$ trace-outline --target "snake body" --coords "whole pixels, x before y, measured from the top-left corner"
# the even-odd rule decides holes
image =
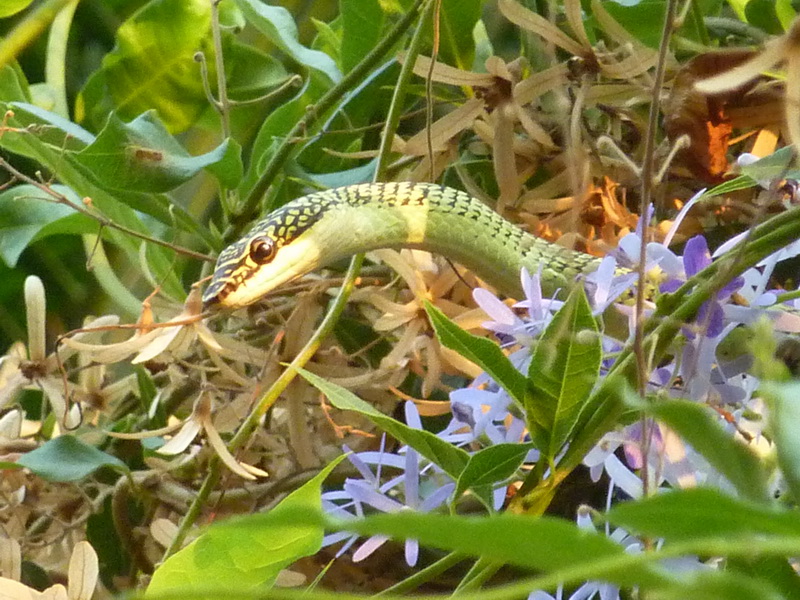
[[[261,220],[241,239],[225,249],[219,256],[212,279],[203,296],[205,306],[238,308],[254,302],[287,281],[353,254],[381,248],[417,248],[441,254],[463,265],[506,295],[521,297],[520,270],[525,266],[532,274],[541,269],[542,289],[547,295],[574,282],[577,275],[595,270],[600,262],[595,257],[555,245],[525,232],[467,193],[435,184],[402,182],[353,185],[314,193],[293,200]]]

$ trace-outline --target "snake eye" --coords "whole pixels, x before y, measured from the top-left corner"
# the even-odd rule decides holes
[[[249,248],[249,258],[258,264],[264,264],[270,261],[274,257],[275,251],[275,243],[270,237],[257,237],[251,241]]]

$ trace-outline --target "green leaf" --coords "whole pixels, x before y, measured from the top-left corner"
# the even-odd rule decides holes
[[[443,345],[457,352],[462,356],[479,366],[507,391],[512,398],[522,406],[526,394],[528,383],[526,379],[514,366],[501,350],[497,344],[488,339],[470,334],[453,323],[445,314],[432,304],[426,302],[425,308],[439,340]]]
[[[99,128],[113,109],[124,119],[131,119],[148,110],[155,109],[171,133],[187,130],[209,106],[200,75],[200,66],[194,58],[195,52],[204,51],[210,71],[209,77],[213,82],[213,50],[210,43],[211,4],[205,0],[152,0],[121,25],[117,31],[115,48],[104,57],[101,69],[93,74],[79,95],[76,105],[76,121],[87,121]]]
[[[24,74],[15,62],[0,68],[0,98],[7,102],[15,101],[26,102],[30,102],[30,92],[27,81]]]
[[[769,382],[763,387],[770,409],[770,428],[777,453],[778,463],[794,498],[800,498],[800,438],[798,434],[800,427],[800,382],[795,380],[787,383],[779,383]]]
[[[345,456],[340,456],[329,464],[315,477],[293,492],[268,512],[232,519],[212,526],[195,541],[172,556],[157,569],[144,596],[176,594],[188,596],[192,589],[207,587],[210,581],[216,586],[245,591],[262,586],[272,586],[279,572],[300,558],[314,554],[321,548],[324,532],[320,520],[287,518],[286,514],[305,513],[319,515],[321,508],[321,486],[325,479]],[[194,598],[204,597],[199,591]]]
[[[4,0],[2,4],[0,4],[0,18],[3,18],[11,16],[23,10],[31,4],[32,0]]]
[[[347,390],[303,369],[297,368],[298,373],[325,395],[334,407],[341,410],[351,410],[362,414],[378,426],[401,442],[408,445],[440,467],[454,479],[458,479],[469,460],[469,455],[463,450],[454,446],[429,432],[412,428],[382,413]]]
[[[253,26],[285,52],[299,63],[323,73],[334,83],[339,81],[342,76],[334,61],[325,53],[307,48],[299,43],[297,27],[293,18],[287,9],[279,6],[272,6],[264,3],[259,0],[236,0],[237,4],[244,14],[246,18]]]
[[[385,16],[379,0],[340,0],[340,9],[343,29],[341,47],[341,62],[343,71],[348,72],[366,56],[378,42],[382,32]]]
[[[27,468],[40,477],[49,481],[58,482],[67,482],[80,480],[102,467],[111,467],[128,473],[128,467],[119,459],[83,442],[71,435],[62,435],[47,442],[36,449],[21,456],[17,464]]]
[[[708,570],[710,571],[698,571],[689,575],[688,580],[679,582],[663,590],[659,590],[657,597],[661,600],[706,600],[710,599],[719,600],[780,600],[784,598],[771,583],[759,577],[749,576],[740,573]]]
[[[745,11],[746,7],[750,0],[727,0],[729,4],[736,14],[739,19],[744,22],[747,22]]]
[[[722,428],[713,414],[707,407],[688,401],[672,400],[652,403],[647,406],[646,411],[666,424],[708,460],[711,465],[731,482],[741,495],[755,501],[765,501],[769,499],[767,488],[765,471],[758,456],[748,447],[737,440]]]
[[[779,149],[773,153],[739,169],[742,175],[748,176],[755,181],[768,181],[780,178],[791,178],[795,179],[800,178],[800,170],[791,167],[795,164],[794,153],[794,148],[787,146]]]
[[[604,2],[603,6],[620,24],[625,29],[644,44],[652,48],[658,48],[661,36],[662,24],[664,20],[665,2],[641,2],[631,5],[624,5],[614,2],[608,3]]]
[[[240,42],[234,37],[228,34],[224,38],[225,64],[228,95],[235,100],[249,100],[265,93],[269,90],[284,83],[288,76],[286,69],[276,58],[255,47]]]
[[[575,286],[566,303],[553,318],[535,347],[528,374],[531,391],[525,402],[525,408],[531,431],[545,430],[549,442],[546,447],[539,446],[549,459],[553,460],[568,440],[575,427],[598,378],[602,352],[599,330],[582,286]]]
[[[726,571],[735,572],[737,576],[743,576],[751,580],[766,580],[772,585],[780,589],[784,598],[800,598],[800,579],[790,564],[783,556],[753,556],[729,557],[726,561]]]
[[[29,244],[48,235],[67,232],[74,233],[96,232],[99,226],[93,219],[77,213],[71,208],[63,204],[55,203],[52,197],[33,185],[24,184],[0,192],[0,255],[9,267],[15,267],[20,255]],[[79,204],[81,199],[68,188],[55,184],[52,189]]]
[[[647,585],[662,585],[670,580],[658,567],[640,563],[635,569],[616,566],[626,555],[624,548],[602,534],[580,528],[572,522],[556,518],[508,514],[485,517],[469,517],[450,515],[422,514],[409,511],[372,516],[365,519],[340,521],[335,525],[339,529],[366,535],[386,535],[396,539],[415,539],[424,545],[484,558],[488,561],[549,572],[567,568],[577,578],[584,569],[593,578],[599,577],[622,586]],[[597,564],[605,561],[614,562],[615,566],[609,566],[598,573]]]
[[[634,502],[620,503],[606,515],[610,522],[637,534],[662,538],[669,541],[683,541],[699,538],[723,538],[735,540],[754,535],[800,536],[800,522],[795,512],[783,511],[757,503],[736,499],[718,490],[710,488],[694,488],[696,489],[677,490],[653,496]]]
[[[772,35],[779,35],[784,32],[781,22],[776,13],[776,4],[775,0],[750,0],[745,9],[747,20],[750,24]]]
[[[475,48],[473,37],[473,29],[480,18],[483,5],[483,0],[444,0],[441,7],[440,28],[440,44],[439,57],[442,61],[462,69],[472,70]]]
[[[458,499],[466,490],[471,489],[477,490],[482,498],[491,497],[490,493],[486,494],[481,488],[485,488],[489,493],[494,484],[505,481],[515,473],[522,463],[529,451],[533,448],[533,444],[520,444],[502,443],[488,447],[477,452],[470,457],[469,461],[459,476],[454,494],[454,498]],[[486,506],[492,510],[491,498]]]
[[[797,15],[797,13],[792,5],[791,0],[776,0],[775,5],[775,11],[779,21],[783,30],[788,31]]]
[[[305,116],[307,106],[315,102],[324,93],[325,89],[321,82],[322,76],[311,75],[305,82],[300,91],[290,100],[270,113],[260,127],[252,146],[250,163],[240,190],[243,194],[247,194],[252,188],[261,174],[277,143],[288,134],[296,122]]]
[[[209,152],[198,156],[191,156],[168,132],[151,111],[141,115],[129,123],[124,123],[113,112],[109,117],[106,125],[93,142],[76,155],[77,162],[91,171],[106,188],[148,192],[165,192],[173,189],[190,179],[204,168],[214,172],[227,187],[235,187],[239,182],[243,169],[238,145],[227,140]]]

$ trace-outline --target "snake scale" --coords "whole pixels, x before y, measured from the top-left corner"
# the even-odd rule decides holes
[[[533,273],[541,269],[542,290],[547,295],[572,283],[577,275],[593,271],[599,264],[598,258],[552,244],[525,232],[465,192],[435,184],[401,182],[361,184],[312,193],[289,202],[260,221],[241,239],[228,247],[219,255],[212,279],[203,296],[205,307],[238,308],[256,301],[285,282],[351,255],[381,248],[416,248],[438,253],[463,265],[506,295],[520,297],[520,271],[523,266]]]

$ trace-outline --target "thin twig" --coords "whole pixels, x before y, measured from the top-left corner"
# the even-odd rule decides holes
[[[660,99],[665,77],[667,60],[677,4],[677,0],[669,0],[667,4],[661,38],[646,133],[641,178],[640,218],[642,221],[639,257],[637,268],[639,284],[636,289],[636,317],[633,350],[636,360],[636,383],[639,396],[645,398],[649,369],[644,341],[645,272],[649,207],[651,203],[655,178],[655,161],[656,133],[658,129],[658,119],[660,112]],[[643,416],[641,440],[643,457],[642,476],[645,496],[647,495],[649,478],[648,469],[650,431],[649,420]]]

